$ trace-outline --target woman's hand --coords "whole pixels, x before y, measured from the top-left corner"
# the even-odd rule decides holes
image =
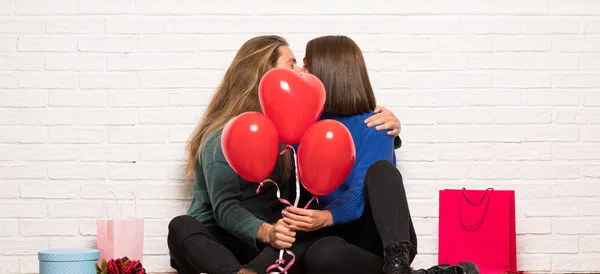
[[[280,249],[285,249],[290,248],[295,241],[296,232],[291,230],[285,222],[283,222],[283,219],[280,219],[272,228],[269,233],[269,244],[275,248]]]
[[[387,134],[390,136],[397,136],[400,132],[401,125],[399,119],[389,110],[383,107],[378,106],[374,111],[375,114],[364,121],[368,127],[376,126],[376,130],[391,130]]]
[[[283,249],[290,248],[295,241],[296,232],[291,230],[285,222],[284,223],[282,218],[276,224],[272,226],[272,228],[269,232],[268,240],[269,244],[275,248],[279,249]]]
[[[286,223],[285,224],[281,218],[276,224],[263,223],[260,227],[258,232],[257,237],[260,241],[268,244],[277,249],[283,249],[290,248],[294,242],[295,238],[296,232],[291,230]]]
[[[333,222],[333,218],[331,213],[327,210],[313,210],[305,209],[294,207],[287,207],[283,212],[283,221],[288,225],[291,230],[298,231],[304,231],[309,232],[314,231],[320,229],[324,227],[331,226]]]

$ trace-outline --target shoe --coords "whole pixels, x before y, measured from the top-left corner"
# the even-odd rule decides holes
[[[461,262],[456,265],[457,270],[456,273],[459,274],[479,274],[480,272],[476,264],[475,264],[471,262]]]
[[[415,270],[412,271],[412,274],[480,274],[478,267],[474,263],[470,262],[462,262],[455,265],[445,264],[434,266],[426,270],[425,269]]]
[[[410,250],[414,249],[409,243],[403,242],[405,243],[394,243],[387,246],[384,250],[384,261],[383,272],[386,274],[411,274],[410,261]]]
[[[411,274],[458,274],[453,271],[454,270],[452,265],[446,264],[440,264],[442,265],[437,265],[427,269],[412,270]]]

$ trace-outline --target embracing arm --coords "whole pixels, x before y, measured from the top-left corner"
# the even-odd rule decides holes
[[[401,130],[401,124],[399,120],[392,111],[383,107],[377,107],[374,111],[375,114],[364,121],[368,127],[372,127],[376,126],[376,130],[388,130],[387,134],[390,136],[395,136],[394,141],[394,149],[399,149],[402,144],[399,134]]]
[[[398,149],[401,148],[402,144],[402,141],[400,137],[398,136],[397,135],[394,139],[394,149]]]

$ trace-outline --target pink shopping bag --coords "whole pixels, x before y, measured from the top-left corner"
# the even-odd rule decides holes
[[[127,257],[131,260],[138,260],[142,263],[143,255],[144,227],[144,219],[137,218],[137,201],[133,193],[135,204],[135,218],[131,219],[121,219],[121,210],[118,211],[117,219],[97,219],[97,247],[100,251],[100,256],[99,261]],[[120,205],[122,209],[123,204]]]
[[[454,264],[466,261],[471,261],[479,266],[481,273],[503,273],[516,271],[516,242],[515,219],[515,199],[513,190],[495,190],[491,188],[484,190],[440,190],[439,219],[439,251],[438,264]]]

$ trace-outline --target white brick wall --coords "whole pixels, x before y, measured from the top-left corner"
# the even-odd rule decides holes
[[[95,243],[95,219],[104,216],[103,191],[107,189],[121,194],[133,191],[139,198],[138,214],[146,219],[145,264],[152,273],[170,272],[166,242],[168,219],[185,212],[191,195],[190,185],[181,180],[184,161],[184,143],[204,109],[224,71],[242,42],[253,36],[270,33],[281,34],[289,40],[298,60],[302,60],[305,43],[316,36],[328,34],[349,34],[363,49],[380,105],[390,108],[401,118],[404,145],[398,154],[421,247],[414,266],[425,267],[437,262],[437,241],[438,189],[457,187],[515,189],[517,198],[518,269],[539,272],[600,272],[600,75],[600,0],[445,0],[307,1],[239,0],[231,1],[147,0],[0,0],[0,273],[36,273],[37,267],[36,250],[57,247],[93,247]],[[124,214],[134,214],[128,207]]]

